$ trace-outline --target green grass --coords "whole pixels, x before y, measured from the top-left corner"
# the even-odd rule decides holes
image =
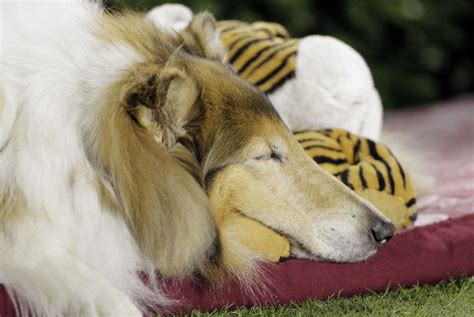
[[[379,294],[373,293],[368,295],[349,298],[333,298],[326,301],[311,300],[307,302],[274,307],[264,307],[244,308],[234,311],[225,309],[209,313],[194,312],[188,316],[196,317],[213,316],[211,317],[226,316],[234,317],[241,316],[363,316],[375,316],[474,316],[474,277],[437,284],[433,286],[419,286],[408,289],[400,289]]]

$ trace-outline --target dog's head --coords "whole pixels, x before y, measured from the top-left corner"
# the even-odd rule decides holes
[[[334,177],[326,172],[307,155],[280,118],[266,96],[237,75],[230,67],[223,63],[223,53],[218,40],[218,33],[211,15],[197,15],[187,28],[177,36],[179,49],[157,70],[150,70],[136,90],[129,95],[130,112],[139,124],[145,127],[173,152],[181,153],[176,155],[202,184],[210,198],[218,224],[224,221],[225,211],[236,211],[262,223],[291,239],[293,255],[329,261],[346,262],[361,260],[369,256],[394,235],[394,226],[371,205],[359,197]]]
[[[205,108],[200,134],[194,138],[201,161],[204,185],[217,216],[217,223],[223,222],[228,211],[237,211],[268,226],[291,239],[293,254],[302,257],[341,262],[362,260],[372,254],[395,234],[393,225],[371,205],[359,197],[341,182],[318,166],[305,152],[282,121],[266,97],[221,65],[209,61],[197,74],[202,88],[202,103]]]

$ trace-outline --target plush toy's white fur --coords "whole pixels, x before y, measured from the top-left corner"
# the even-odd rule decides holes
[[[282,117],[293,131],[309,129],[334,128],[342,128],[375,140],[379,138],[382,125],[382,104],[377,91],[374,86],[371,73],[366,63],[359,53],[349,46],[341,41],[332,37],[315,35],[302,38],[299,45],[297,57],[296,74],[295,78],[288,81],[281,87],[268,96]],[[159,27],[167,26],[171,30],[180,30],[186,27],[192,17],[190,9],[182,5],[168,4],[153,8],[146,16]]]
[[[299,44],[297,58],[295,78],[288,81],[268,97],[292,130],[299,130],[329,128],[342,128],[361,135],[377,140],[381,131],[382,115],[382,109],[380,99],[377,91],[374,87],[370,71],[362,57],[356,51],[346,44],[332,37],[314,35],[302,38]]]
[[[128,47],[117,45],[106,45],[90,33],[102,12],[101,6],[86,1],[40,2],[0,2],[0,204],[8,209],[0,211],[1,221],[0,240],[0,283],[6,284],[10,293],[14,288],[21,308],[28,306],[36,308],[38,314],[48,316],[68,315],[73,316],[142,316],[137,302],[150,294],[135,272],[147,268],[134,241],[122,219],[112,215],[100,201],[92,169],[83,147],[82,136],[95,127],[97,115],[97,105],[103,96],[107,83],[115,81],[129,65],[139,62],[138,55]],[[19,205],[28,210],[28,215],[24,217]]]

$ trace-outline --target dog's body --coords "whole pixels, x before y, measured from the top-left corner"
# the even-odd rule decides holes
[[[1,144],[0,171],[1,220],[0,253],[0,280],[20,296],[21,304],[37,308],[39,313],[51,316],[62,314],[85,315],[136,316],[140,313],[130,299],[146,292],[134,272],[145,264],[125,223],[102,202],[98,192],[99,179],[87,156],[83,136],[95,127],[99,111],[97,104],[105,93],[103,83],[111,83],[121,76],[121,72],[139,59],[136,53],[122,45],[106,47],[90,35],[101,9],[96,5],[45,3],[47,4],[2,5],[3,33],[0,69],[0,90],[4,98],[0,103],[0,140]]]
[[[139,315],[139,311],[132,302],[147,294],[136,272],[149,267],[135,241],[141,240],[142,246],[159,249],[155,243],[166,243],[169,254],[162,250],[161,259],[163,272],[170,275],[182,275],[191,272],[202,263],[206,251],[213,242],[215,233],[206,198],[199,186],[162,148],[155,145],[145,146],[145,142],[154,143],[136,131],[126,112],[104,103],[106,96],[115,93],[114,84],[123,80],[134,65],[144,60],[119,33],[114,42],[107,42],[108,32],[121,32],[109,24],[115,23],[102,18],[102,10],[98,5],[83,3],[47,4],[4,5],[0,91],[3,97],[0,105],[1,113],[0,199],[1,205],[0,280],[29,302],[22,303],[42,309],[46,315],[67,314],[121,316]],[[126,225],[135,220],[133,211],[143,210],[160,198],[155,209],[165,209],[162,219],[173,233],[173,238],[159,237],[159,229],[153,234],[159,242],[149,242],[144,231],[153,229],[154,221],[146,218],[146,211],[141,214],[143,225],[135,231],[135,240]],[[187,203],[186,199],[192,199],[193,204],[174,210],[175,215],[168,215],[168,204]],[[157,173],[147,171],[154,165],[160,165]],[[192,218],[176,215],[180,210],[185,211]],[[187,240],[189,247],[172,245]],[[144,172],[154,174],[152,178],[143,176]],[[157,157],[157,161],[147,162],[152,156]],[[115,95],[109,100],[117,100],[121,95]],[[112,167],[117,173],[108,173]],[[153,153],[140,153],[142,149]],[[157,195],[149,195],[152,189]],[[182,252],[183,256],[171,253]]]
[[[236,209],[294,239],[294,253],[324,260],[351,261],[365,258],[377,249],[370,232],[381,226],[390,231],[384,218],[311,161],[292,137],[266,98],[224,65],[213,21],[208,15],[197,16],[186,31],[176,35],[162,34],[140,16],[128,13],[121,16],[106,15],[98,4],[80,1],[63,4],[57,3],[0,4],[1,43],[0,60],[0,280],[18,299],[20,308],[28,307],[48,316],[63,315],[140,316],[139,305],[149,301],[167,303],[158,291],[146,288],[136,272],[157,270],[164,276],[185,276],[196,272],[212,279],[222,271],[238,275],[247,273],[252,266],[251,255],[242,259],[240,247],[232,245],[231,236],[216,210]]]

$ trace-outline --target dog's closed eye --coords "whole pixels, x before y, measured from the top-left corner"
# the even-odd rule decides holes
[[[284,161],[283,160],[283,156],[279,153],[272,151],[272,152],[267,154],[261,155],[255,157],[254,160],[274,160],[280,162]]]

